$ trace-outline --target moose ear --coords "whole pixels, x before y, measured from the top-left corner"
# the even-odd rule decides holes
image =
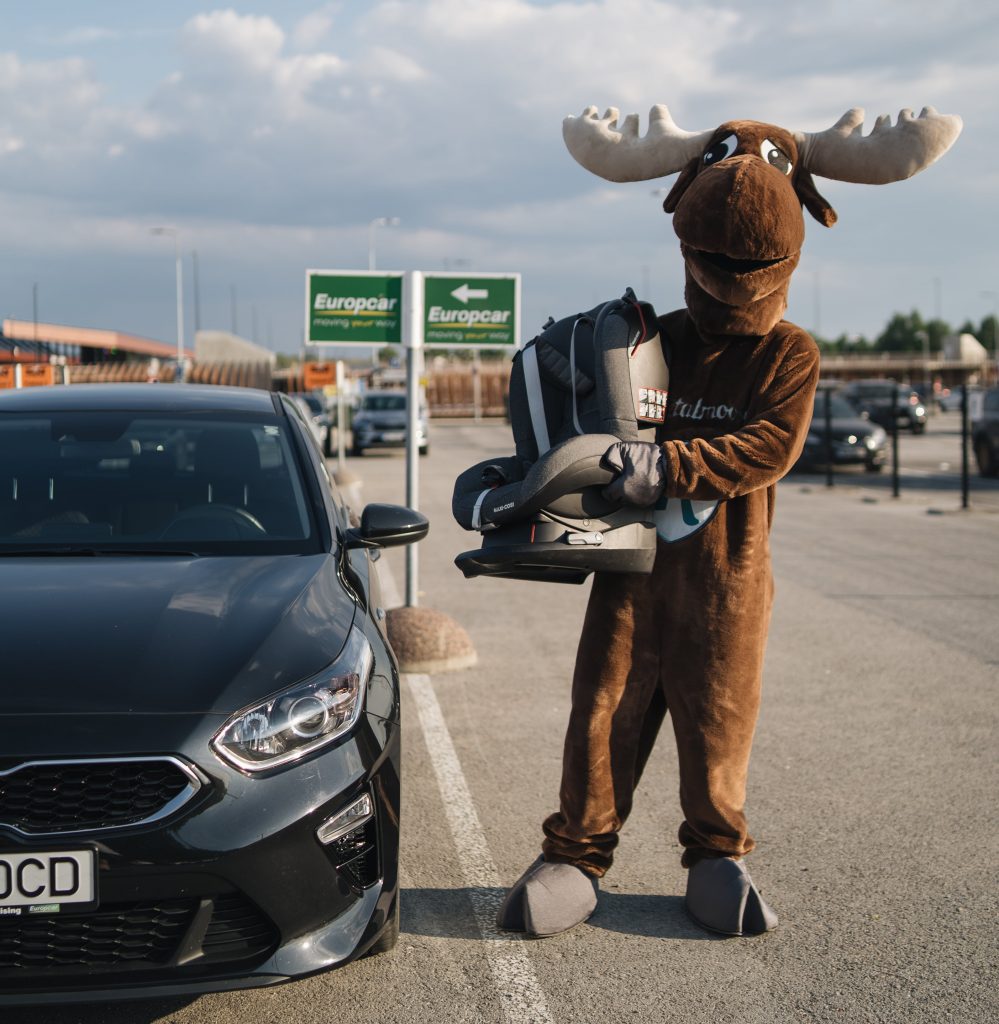
[[[816,220],[827,227],[831,227],[837,222],[837,215],[827,200],[818,193],[811,175],[808,171],[802,168],[798,173],[795,183],[795,190],[802,204]]]
[[[666,213],[673,214],[683,194],[692,182],[698,171],[702,158],[698,156],[692,159],[684,166],[663,203],[663,208]]]

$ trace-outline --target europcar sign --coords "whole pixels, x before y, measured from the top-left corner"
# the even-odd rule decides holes
[[[324,343],[381,345],[402,343],[403,299],[403,274],[396,272],[362,272],[339,270],[308,270],[306,285],[306,344]]]
[[[446,274],[424,273],[424,343],[427,347],[512,348],[517,346],[519,334],[520,298],[520,274]]]

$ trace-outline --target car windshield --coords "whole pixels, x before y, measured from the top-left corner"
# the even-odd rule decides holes
[[[279,416],[186,415],[178,412],[62,411],[0,415],[0,553],[138,553],[251,554],[310,553],[322,550],[286,421]]]
[[[367,411],[381,412],[386,411],[404,411],[406,407],[406,399],[404,395],[394,394],[375,394],[367,394],[363,401],[363,408]]]
[[[839,395],[830,395],[831,407],[831,418],[836,419],[857,419],[859,415],[855,407]],[[814,418],[821,421],[825,416],[826,400],[825,393],[817,393],[815,399]]]

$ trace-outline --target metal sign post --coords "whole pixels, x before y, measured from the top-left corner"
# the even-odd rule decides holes
[[[410,508],[418,511],[419,493],[419,447],[417,434],[420,404],[420,381],[424,339],[423,332],[423,315],[424,309],[423,274],[419,271],[411,271],[407,276],[405,293],[407,330],[405,335],[407,424],[406,445],[406,504]],[[418,603],[418,544],[408,544],[405,553],[406,564],[405,603],[407,607],[416,607]]]
[[[345,393],[344,395],[345,381],[344,364],[343,360],[337,360],[335,381],[336,387],[336,408],[337,412],[336,419],[337,441],[337,473],[342,480],[345,473],[345,448],[346,424]]]

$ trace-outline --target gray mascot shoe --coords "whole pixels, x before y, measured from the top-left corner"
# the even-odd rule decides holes
[[[776,928],[779,918],[763,899],[753,883],[743,861],[723,857],[701,859],[688,871],[686,906],[689,914],[698,924],[711,931],[730,936],[758,935]]]
[[[509,890],[498,913],[497,924],[501,930],[523,932],[534,937],[547,937],[563,932],[588,919],[596,909],[598,886],[597,880],[571,864],[553,862],[549,863],[540,856]]]

